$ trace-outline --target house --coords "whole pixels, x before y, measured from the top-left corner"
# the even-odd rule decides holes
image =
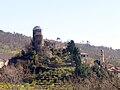
[[[0,67],[1,69],[4,65],[4,62],[1,58],[0,60]]]
[[[82,63],[89,63],[89,57],[88,53],[83,52],[82,51],[81,56]]]
[[[2,66],[7,66],[9,61],[9,60],[0,59],[0,68],[4,67]]]

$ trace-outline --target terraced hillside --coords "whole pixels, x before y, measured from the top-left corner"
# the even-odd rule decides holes
[[[14,55],[18,53],[20,50],[24,49],[26,45],[28,45],[31,41],[31,37],[26,36],[22,34],[16,33],[5,32],[1,30],[0,31],[0,58],[9,58]],[[90,56],[96,59],[97,59],[99,55],[99,51],[102,49],[103,49],[105,53],[105,57],[106,61],[110,62],[117,65],[118,67],[120,64],[120,51],[119,49],[115,50],[110,47],[99,46],[95,46],[88,44],[81,44],[77,43],[77,45],[80,49],[81,47],[81,51],[86,52],[88,52]]]

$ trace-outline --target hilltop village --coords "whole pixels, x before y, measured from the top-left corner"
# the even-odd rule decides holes
[[[42,31],[40,27],[41,26],[35,26],[33,29],[33,37],[29,45],[27,45],[25,49],[21,49],[20,53],[17,54],[13,57],[7,61],[4,62],[0,61],[0,81],[11,83],[30,83],[28,84],[34,83],[41,86],[47,85],[58,85],[58,86],[62,84],[69,83],[73,86],[71,87],[74,88],[74,85],[79,84],[81,85],[81,88],[84,88],[85,83],[87,83],[87,85],[90,85],[89,88],[93,88],[92,85],[93,87],[95,83],[98,85],[96,85],[95,89],[90,89],[92,90],[96,90],[97,89],[99,84],[100,84],[99,80],[107,80],[108,78],[108,84],[111,85],[108,90],[114,87],[115,88],[119,88],[119,84],[118,86],[114,85],[111,84],[111,78],[118,78],[118,73],[120,73],[120,69],[119,67],[115,67],[106,60],[104,50],[101,49],[97,55],[97,58],[95,58],[91,57],[89,53],[78,48],[74,41],[72,40],[68,42],[64,43],[60,41],[59,42],[60,37],[59,39],[58,37],[58,41],[53,40],[43,39]],[[107,86],[103,86],[99,88],[105,89],[106,87]],[[101,83],[102,86],[105,83]],[[96,83],[96,82],[97,79],[98,83]]]
[[[58,41],[53,40],[43,39],[42,31],[40,27],[41,26],[37,26],[33,28],[33,38],[31,43],[34,48],[35,51],[38,52],[43,48],[47,47],[48,48],[55,48],[56,50],[65,49],[67,47],[67,43],[63,43]],[[84,63],[91,64],[89,63],[93,64],[95,59],[93,57],[93,61],[92,59],[90,63],[89,57],[89,53],[88,53],[84,51],[81,52],[82,63]],[[100,51],[98,56],[100,56],[96,59],[100,59],[98,60],[102,63],[105,63],[104,58],[104,50],[102,50]],[[49,54],[50,57],[51,52],[49,51],[46,53]]]
[[[46,49],[46,47],[50,49],[50,48],[54,48],[54,49],[59,51],[60,50],[64,49],[68,46],[66,45],[68,44],[60,42],[57,38],[58,41],[53,40],[43,39],[42,31],[40,27],[41,26],[37,26],[33,28],[33,38],[31,44],[32,44],[32,48],[36,51],[37,54],[42,48],[45,49]],[[82,63],[85,63],[91,66],[93,66],[96,61],[100,63],[105,67],[108,68],[109,71],[118,72],[120,72],[120,71],[119,67],[113,67],[115,66],[111,64],[104,60],[106,60],[105,58],[104,51],[103,49],[99,51],[98,56],[97,58],[94,58],[88,55],[90,54],[84,51],[81,51],[81,59]],[[1,69],[4,65],[7,66],[9,61],[10,60],[4,60],[0,59],[0,67]],[[52,57],[52,52],[50,50],[46,50],[46,51],[45,53],[49,56],[47,57]],[[63,63],[61,64],[68,65],[72,65],[72,63],[68,62],[70,63],[65,62],[67,63]],[[21,53],[26,52],[25,50],[21,50]],[[12,60],[14,61],[15,59],[13,60],[13,58],[10,62],[12,62]]]
[[[44,51],[46,48],[46,51],[45,53],[49,56],[48,57],[52,57],[51,54],[52,56],[52,52],[49,50],[47,50],[49,47],[49,49],[53,49],[53,48],[58,51],[60,51],[66,48],[67,47],[67,43],[64,43],[57,41],[45,39],[43,39],[42,31],[40,27],[41,26],[37,26],[33,28],[33,38],[31,44],[32,49],[33,47],[33,51],[34,49],[36,53],[40,54],[39,50],[40,52],[43,48]],[[82,63],[85,63],[90,65],[90,66],[94,65],[95,59],[94,58],[90,58],[89,53],[88,53],[84,51],[82,51],[81,54],[81,59]],[[104,50],[101,50],[99,53],[97,60],[98,58],[98,60],[102,65],[105,64],[104,55]],[[23,50],[22,49],[21,54],[24,52],[24,53],[27,51]],[[63,63],[67,65],[68,64],[73,64],[71,63]]]

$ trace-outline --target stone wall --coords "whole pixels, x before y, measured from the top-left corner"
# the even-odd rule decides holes
[[[36,51],[40,51],[42,47],[44,45],[43,41],[44,43],[43,38],[42,31],[40,27],[41,26],[37,26],[33,28],[33,46]]]

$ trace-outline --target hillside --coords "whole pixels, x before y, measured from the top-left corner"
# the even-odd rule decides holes
[[[100,60],[99,57],[99,52],[102,48],[105,52],[105,56],[106,60],[112,59],[115,54],[118,59],[117,54],[116,54],[118,50],[114,50],[110,48],[112,50],[108,51],[109,48],[103,47],[97,47],[87,44],[76,44],[73,39],[72,41],[66,43],[62,43],[57,41],[51,40],[46,39],[45,41],[43,38],[42,31],[40,27],[41,26],[35,26],[33,29],[33,37],[31,41],[32,44],[28,44],[27,48],[24,51],[22,47],[21,53],[19,53],[10,59],[8,60],[10,61],[3,62],[3,66],[1,66],[0,73],[0,83],[2,84],[0,88],[5,88],[3,83],[4,81],[6,86],[7,84],[7,89],[10,89],[17,88],[16,85],[18,85],[22,84],[25,89],[31,88],[31,87],[35,89],[37,86],[38,90],[42,89],[43,90],[49,89],[52,90],[54,89],[57,90],[59,87],[61,90],[65,90],[65,88],[69,89],[70,90],[99,90],[104,90],[104,89],[108,90],[112,90],[112,89],[116,90],[120,89],[119,84],[119,80],[118,73],[120,72],[115,71],[116,69],[112,72],[107,69],[110,69],[103,65],[101,58]],[[88,54],[93,58],[92,61],[93,64],[91,66],[91,62],[87,62],[89,58],[88,59]],[[86,59],[86,55],[82,57],[82,53],[79,52],[84,52],[88,53]],[[15,83],[15,87],[14,87],[10,85],[14,85]],[[107,53],[111,51],[112,53]],[[66,85],[70,84],[69,85],[69,86]],[[103,58],[103,53],[102,56]],[[25,86],[27,85],[28,87]],[[64,86],[66,87],[61,87]]]
[[[30,43],[31,39],[31,37],[28,37],[24,35],[17,33],[3,32],[5,31],[0,30],[0,58],[6,58],[4,59],[9,58],[15,54],[19,52],[20,49],[24,49],[25,46]]]
[[[120,51],[117,49],[115,50],[111,48],[102,46],[95,46],[88,44],[77,44],[78,47],[81,48],[81,52],[85,52],[89,53],[89,56],[95,59],[99,59],[100,51],[100,50],[104,50],[105,56],[105,62],[108,62],[117,65],[115,66],[120,66]]]
[[[18,33],[14,33],[14,34],[9,32],[5,32],[1,30],[0,31],[0,48],[5,49],[12,49],[10,50],[20,49],[24,48],[26,44],[27,45],[29,42],[30,44],[30,40],[31,38],[24,35]]]
[[[22,34],[16,33],[5,32],[1,30],[0,31],[0,58],[9,58],[14,55],[18,53],[20,49],[21,50],[24,49],[26,45],[28,45],[31,41],[31,37],[26,36]],[[81,48],[81,51],[84,52],[85,52],[89,53],[90,57],[93,57],[94,59],[98,59],[100,50],[103,49],[105,53],[105,60],[108,62],[110,62],[117,65],[117,66],[120,65],[120,61],[119,63],[120,57],[120,51],[119,49],[117,50],[112,49],[112,48],[101,46],[95,46],[88,44],[81,44],[77,43],[76,45],[80,48]],[[52,40],[55,42],[57,41]]]

